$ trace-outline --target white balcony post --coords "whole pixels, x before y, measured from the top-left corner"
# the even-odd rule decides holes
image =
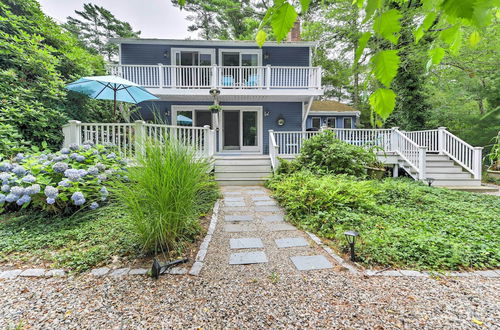
[[[164,78],[164,74],[163,67],[162,63],[158,63],[158,68],[159,72],[158,76],[159,80],[159,88],[162,88],[163,86]]]
[[[394,151],[393,152],[397,150],[398,143],[398,139],[397,132],[399,129],[399,127],[392,127],[391,130],[390,147],[390,151]]]
[[[211,68],[211,87],[213,88],[217,88],[218,75],[217,74],[217,65],[215,64],[213,64]]]
[[[134,129],[135,135],[134,144],[136,156],[143,155],[146,136],[146,132],[145,121],[141,120],[136,120],[134,123]]]
[[[271,67],[270,65],[266,65],[266,78],[265,76],[266,84],[265,82],[266,89],[268,89],[269,91],[271,84]]]
[[[63,147],[67,147],[71,144],[75,144],[80,145],[81,143],[81,122],[76,120],[69,120],[67,124],[62,127],[64,138]]]
[[[320,89],[321,88],[322,76],[322,69],[323,68],[319,67],[317,69],[317,84],[316,88]]]
[[[483,179],[482,178],[482,153],[483,147],[474,147],[473,154],[473,165],[474,179],[479,180]]]
[[[446,127],[438,127],[438,151],[440,155],[442,155],[444,151],[445,147],[445,135]]]
[[[426,178],[426,159],[427,147],[425,146],[419,146],[419,180],[425,180]]]

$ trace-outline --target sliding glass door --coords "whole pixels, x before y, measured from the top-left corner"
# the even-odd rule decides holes
[[[215,58],[214,50],[208,49],[192,49],[172,48],[172,64],[174,67],[171,72],[173,86],[178,87],[187,87],[196,88],[209,87],[211,82],[211,74],[212,74],[210,66],[214,64]]]

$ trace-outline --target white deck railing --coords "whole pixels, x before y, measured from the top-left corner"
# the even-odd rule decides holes
[[[97,144],[111,144],[115,146],[122,157],[129,158],[135,157],[136,153],[140,151],[145,139],[152,139],[160,141],[167,139],[176,140],[187,146],[191,147],[196,153],[198,157],[211,157],[215,152],[215,133],[209,126],[201,127],[173,126],[169,125],[149,124],[139,120],[133,123],[82,123],[71,119],[67,125],[63,126],[64,140],[65,148],[71,144],[82,144],[87,141]]]
[[[428,152],[439,152],[439,129],[434,130],[412,131],[400,131],[405,135],[417,144],[421,146],[426,146]]]
[[[391,138],[390,151],[397,153],[406,163],[410,167],[417,173],[408,173],[416,179],[423,180],[426,178],[426,155],[427,147],[423,146],[420,146],[409,138],[404,134],[397,129],[392,130]]]
[[[158,64],[160,65],[108,65],[109,74],[119,76],[148,88],[189,88],[198,89],[202,88],[243,89],[321,89],[321,67],[281,66],[219,66],[215,65],[209,66],[175,66]]]
[[[466,170],[473,174],[475,179],[481,179],[482,168],[482,147],[474,147],[470,145],[456,136],[445,130],[444,129],[442,136],[441,148],[443,148],[439,151],[447,155]]]

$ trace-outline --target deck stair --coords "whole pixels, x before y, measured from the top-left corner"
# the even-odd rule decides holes
[[[216,155],[214,162],[214,172],[216,180],[220,185],[262,185],[272,173],[270,159],[268,155],[235,155],[237,156]]]

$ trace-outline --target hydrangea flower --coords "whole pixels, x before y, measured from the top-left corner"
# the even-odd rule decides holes
[[[56,162],[52,167],[53,170],[58,173],[64,173],[68,168],[68,164],[67,164],[63,162]]]
[[[13,166],[11,166],[13,165],[7,162],[2,162],[4,163],[0,163],[0,172],[7,172],[11,170]]]
[[[70,153],[70,149],[66,148],[62,148],[60,151],[62,155],[63,154],[66,155]]]
[[[7,184],[3,184],[1,187],[1,191],[6,193],[10,192],[10,186]]]
[[[25,157],[23,153],[19,153],[14,157],[14,161],[17,162],[19,162],[23,160],[24,158],[25,160]]]
[[[87,171],[88,171],[88,174],[96,176],[94,175],[97,175],[99,173],[99,169],[95,166],[90,166]]]
[[[77,155],[75,158],[76,161],[81,162],[85,161],[86,157],[82,155]]]
[[[17,201],[20,197],[21,196],[11,193],[10,193],[6,196],[5,201],[6,201],[10,203]]]
[[[109,193],[106,187],[104,186],[100,188],[101,199],[102,201],[106,201],[109,194]]]
[[[52,164],[52,162],[50,161],[46,161],[41,165],[46,166],[48,166]]]
[[[72,181],[77,181],[80,177],[81,175],[79,170],[77,169],[67,169],[64,173],[65,177],[69,178]]]
[[[86,150],[86,151],[91,149],[91,146],[87,144],[85,144],[81,147],[85,150]]]
[[[79,155],[76,153],[72,153],[72,155],[71,153],[69,157],[72,159],[75,159],[76,161],[76,159]]]
[[[55,198],[48,197],[46,200],[47,204],[50,204],[51,205],[55,203]]]
[[[69,147],[70,150],[75,151],[80,149],[78,148],[80,148],[78,144],[70,144]]]
[[[83,169],[79,169],[79,171],[78,169],[80,177],[83,177],[87,175],[88,173],[88,171]]]
[[[70,187],[71,185],[70,181],[66,179],[63,180],[58,183],[58,186],[66,187]]]
[[[34,184],[29,187],[25,188],[25,194],[29,195],[33,195],[39,193],[41,189],[39,184]]]
[[[26,169],[22,166],[18,165],[16,165],[12,168],[12,172],[19,176],[21,176],[25,174],[26,173]]]
[[[4,183],[8,182],[9,179],[11,179],[11,174],[9,173],[3,172],[5,173],[0,173],[0,181],[2,181]]]
[[[57,162],[68,159],[68,155],[67,154],[64,154],[57,156],[53,158],[53,161]]]
[[[52,186],[46,186],[44,192],[47,197],[53,198],[55,199],[58,195],[58,189]]]
[[[11,193],[15,195],[20,196],[24,194],[25,190],[23,187],[17,186],[13,186],[15,187],[11,187],[10,193]]]
[[[94,210],[98,208],[99,206],[100,205],[96,202],[92,202],[90,206],[90,209]]]
[[[24,195],[16,201],[16,204],[20,206],[26,203],[29,203],[31,201],[31,197],[28,195]]]
[[[79,192],[74,192],[71,197],[71,198],[76,206],[80,206],[84,204],[86,200],[85,199],[83,193]]]
[[[109,159],[115,159],[116,158],[116,154],[115,153],[111,153],[107,155],[106,158]]]
[[[94,146],[95,145],[93,141],[91,140],[87,140],[83,142],[83,146],[84,145]]]
[[[25,176],[22,179],[23,182],[28,183],[32,183],[36,181],[36,179],[33,175],[29,174]]]
[[[101,163],[98,163],[94,166],[98,168],[98,170],[103,171],[106,169],[106,165],[105,165]]]
[[[0,204],[4,203],[6,199],[6,196],[5,195],[0,193]]]
[[[44,161],[48,160],[49,156],[47,154],[43,154],[38,157],[38,158],[40,161]]]
[[[107,180],[107,176],[105,174],[101,174],[97,176],[99,180],[103,181]]]

